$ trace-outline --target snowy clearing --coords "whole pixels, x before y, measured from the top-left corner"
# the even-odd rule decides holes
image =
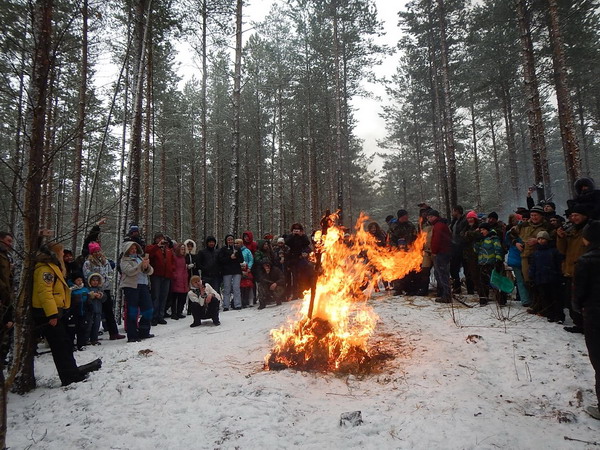
[[[37,389],[26,396],[9,395],[7,445],[14,449],[150,449],[205,448],[209,449],[352,448],[370,449],[413,448],[425,449],[550,448],[573,449],[594,448],[592,442],[600,440],[600,423],[584,413],[584,408],[593,403],[593,373],[582,336],[564,332],[561,326],[529,314],[513,300],[506,308],[435,304],[432,298],[418,297],[402,298],[378,293],[370,302],[380,318],[375,339],[386,341],[398,350],[398,356],[382,372],[363,377],[290,371],[270,372],[262,370],[263,360],[270,348],[269,330],[285,323],[299,305],[298,301],[259,311],[254,308],[222,313],[219,328],[208,321],[198,328],[188,328],[192,317],[153,328],[156,338],[138,343],[103,340],[101,345],[75,354],[80,364],[101,356],[104,366],[85,382],[62,388],[49,353],[36,358]],[[340,414],[360,409],[364,423],[354,427],[340,427]]]

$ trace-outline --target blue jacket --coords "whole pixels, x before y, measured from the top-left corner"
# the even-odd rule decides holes
[[[510,235],[507,232],[504,242],[506,247],[508,248],[507,261],[508,266],[515,268],[522,268],[521,252],[516,247],[516,243],[522,243],[522,240],[519,238],[515,239],[515,244],[513,244],[511,243],[512,239]]]
[[[561,264],[564,257],[556,248],[549,245],[543,245],[537,244],[536,248],[532,255],[529,258],[529,276],[534,285],[551,284],[558,284],[561,276]]]

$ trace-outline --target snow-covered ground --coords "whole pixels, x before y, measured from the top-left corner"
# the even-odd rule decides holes
[[[299,305],[297,301],[259,311],[254,308],[222,313],[219,328],[208,321],[198,328],[188,328],[192,317],[153,328],[156,338],[138,343],[104,340],[101,345],[75,354],[80,364],[101,356],[104,365],[85,382],[62,388],[49,353],[36,358],[37,389],[25,396],[10,395],[7,445],[13,449],[201,449],[359,448],[364,449],[487,449],[573,449],[592,448],[600,439],[600,423],[583,412],[586,406],[594,403],[593,374],[582,335],[573,335],[540,317],[528,315],[515,301],[500,310],[494,305],[470,307],[435,304],[432,298],[377,295],[370,302],[380,318],[376,338],[395,348],[399,355],[382,372],[363,377],[287,371],[263,371],[263,360],[270,348],[269,330],[285,323]],[[364,424],[353,427],[340,427],[340,413],[361,410]]]

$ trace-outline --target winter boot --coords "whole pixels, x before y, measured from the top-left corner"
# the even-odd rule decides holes
[[[600,420],[600,411],[598,407],[588,406],[585,411],[592,417],[595,419]]]
[[[110,340],[118,340],[123,339],[127,336],[118,333],[116,334],[114,334],[110,335]]]
[[[100,369],[102,365],[102,363],[101,359],[97,359],[93,361],[84,365],[82,365],[78,367],[79,371],[82,375],[85,375],[91,372],[96,371]]]

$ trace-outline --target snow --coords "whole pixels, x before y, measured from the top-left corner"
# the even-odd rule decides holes
[[[269,330],[293,318],[300,302],[296,301],[258,311],[254,308],[222,313],[219,328],[206,321],[198,328],[188,328],[192,317],[152,328],[157,337],[138,343],[103,340],[101,345],[75,354],[80,365],[101,356],[104,365],[85,382],[62,388],[49,353],[36,358],[37,389],[25,396],[9,395],[7,445],[13,449],[147,449],[151,448],[264,449],[298,448],[307,449],[389,449],[550,448],[571,449],[592,448],[591,442],[600,441],[600,423],[583,412],[586,406],[594,403],[594,374],[586,352],[583,336],[564,332],[560,326],[528,313],[514,300],[506,308],[435,304],[430,297],[394,297],[381,292],[369,301],[380,318],[376,338],[398,349],[398,356],[379,373],[361,376],[262,370],[263,361],[270,348]],[[340,414],[360,410],[364,424],[353,427],[340,427]],[[565,437],[589,442],[566,441]]]

